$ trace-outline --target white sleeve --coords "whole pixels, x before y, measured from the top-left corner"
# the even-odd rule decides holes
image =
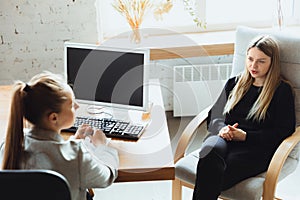
[[[116,178],[117,178],[118,172],[119,161],[118,154],[117,150],[112,148],[105,145],[101,145],[97,147],[93,146],[90,142],[84,141],[81,146],[82,151],[81,178],[82,188],[99,188],[106,187],[113,183]]]

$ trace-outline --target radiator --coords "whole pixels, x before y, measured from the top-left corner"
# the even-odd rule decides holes
[[[194,65],[188,65],[174,66],[173,77],[173,86],[174,90],[173,101],[173,116],[195,116],[202,110],[206,107],[214,103],[218,97],[226,81],[230,76],[232,65],[231,63],[226,63],[222,64],[216,64]]]

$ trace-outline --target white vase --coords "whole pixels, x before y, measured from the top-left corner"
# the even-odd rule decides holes
[[[130,35],[130,41],[135,44],[137,44],[141,43],[142,36],[141,33],[140,28],[135,28],[133,29],[132,30],[132,31]]]

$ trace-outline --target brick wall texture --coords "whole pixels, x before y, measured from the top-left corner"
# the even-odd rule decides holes
[[[17,79],[27,81],[32,75],[45,70],[49,70],[56,73],[62,73],[64,68],[63,65],[63,46],[65,41],[95,43],[97,42],[97,29],[95,0],[62,0],[56,1],[34,0],[0,0],[0,84],[8,84]]]

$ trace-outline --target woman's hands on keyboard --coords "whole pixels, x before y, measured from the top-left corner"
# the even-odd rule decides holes
[[[102,145],[106,145],[108,140],[106,136],[105,135],[102,130],[96,129],[91,128],[89,125],[85,124],[84,124],[79,127],[74,136],[77,139],[84,139],[87,137],[89,137],[91,143],[96,146]]]
[[[102,145],[106,145],[107,141],[107,139],[105,135],[102,130],[96,129],[95,128],[93,135],[88,135],[88,136],[93,144],[96,146]]]

